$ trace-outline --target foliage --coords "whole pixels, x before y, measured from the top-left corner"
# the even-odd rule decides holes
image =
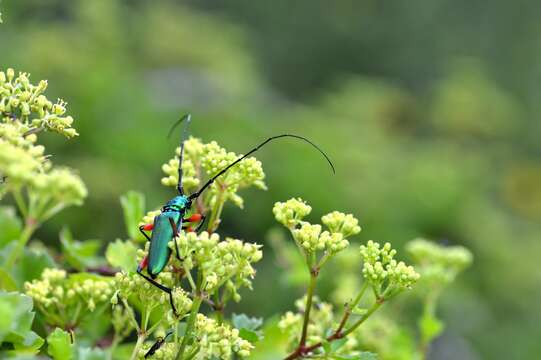
[[[132,359],[150,356],[167,359],[231,359],[234,353],[241,357],[248,357],[257,343],[266,339],[260,329],[263,320],[251,319],[245,315],[234,315],[229,321],[224,311],[229,301],[241,301],[240,288],[251,288],[256,271],[253,265],[262,259],[261,245],[227,237],[222,240],[217,232],[224,205],[229,200],[241,207],[243,202],[237,191],[252,185],[265,189],[262,165],[254,158],[248,158],[218,180],[196,204],[196,210],[211,216],[206,231],[197,233],[188,228],[168,243],[172,253],[178,251],[178,256],[172,256],[165,270],[159,273],[156,282],[173,289],[171,294],[176,313],[169,303],[169,295],[134,272],[136,261],[142,262],[149,252],[149,241],[141,248],[139,235],[130,228],[152,222],[159,210],[144,214],[145,201],[142,194],[131,192],[121,198],[129,239],[110,243],[105,253],[108,264],[120,270],[113,278],[98,256],[99,241],[78,242],[66,227],[60,232],[64,266],[77,272],[72,274],[54,267],[45,267],[38,277],[25,282],[24,291],[33,301],[46,332],[47,353],[55,359],[71,359],[89,352],[100,358],[100,352],[83,346],[93,337],[86,333],[88,323],[97,320],[102,328],[101,337],[111,326],[113,333],[107,353],[111,356],[122,346],[128,345],[131,332],[138,335],[131,354]],[[320,302],[315,295],[316,281],[326,264],[349,246],[349,238],[362,231],[354,215],[334,211],[320,218],[325,227],[303,220],[313,209],[302,200],[294,198],[274,206],[273,212],[277,220],[289,230],[304,260],[310,280],[305,298],[297,304],[299,314],[288,312],[277,325],[288,334],[291,353],[287,358],[292,359],[315,355],[336,358],[371,358],[354,338],[354,331],[372,315],[381,305],[412,286],[420,278],[413,268],[395,260],[396,251],[387,242],[383,247],[371,241],[361,247],[363,285],[353,301],[346,305],[341,320],[335,319],[332,305]],[[12,169],[28,158],[9,158],[1,169],[11,181],[5,190],[16,199],[26,227],[22,231],[20,222],[7,207],[2,218],[8,232],[2,244],[9,250],[13,242],[24,248],[37,226],[69,204],[81,202],[86,192],[80,183],[78,192],[60,191],[62,198],[54,198],[54,186],[47,187],[48,191],[35,191],[40,186],[31,180],[49,171],[50,165],[41,157],[34,157],[34,174],[23,181]],[[191,137],[185,144],[183,187],[188,191],[196,191],[206,177],[211,177],[238,157],[212,142],[208,144]],[[3,293],[6,299],[24,301],[26,305],[13,315],[9,309],[17,307],[5,300],[1,308],[6,313],[6,328],[18,324],[16,328],[1,336],[16,350],[23,348],[37,352],[44,341],[30,330],[33,317],[28,297],[14,293]],[[3,130],[22,129],[10,137],[3,137],[4,143],[32,157],[36,134],[26,123],[23,113],[10,112],[1,125]],[[177,148],[176,157],[162,167],[167,177],[161,181],[166,186],[175,185],[178,180],[179,153]],[[18,256],[8,255],[6,260],[4,288],[17,286],[9,281],[16,271],[6,271],[14,265],[29,266]],[[460,256],[424,245],[425,252],[434,253],[437,262],[455,264]],[[372,305],[366,309],[359,306],[368,287],[374,295]],[[424,260],[423,246],[412,244],[411,251]],[[53,182],[57,186],[72,175],[65,174]],[[29,204],[20,198],[22,187],[27,192]],[[54,212],[48,205],[52,198],[57,200]],[[426,344],[437,334],[433,332],[424,337]],[[8,71],[8,80],[13,80],[12,71]],[[45,216],[38,210],[48,209]],[[17,316],[28,316],[22,322]],[[12,178],[21,179],[13,185]],[[205,304],[210,313],[202,311]],[[356,321],[348,322],[353,315]]]
[[[265,357],[258,349],[270,349],[275,358],[286,355],[286,345],[301,337],[308,295],[296,307],[301,313],[291,313],[296,323],[282,325],[284,333],[280,333],[279,322],[266,321],[262,330],[223,311],[231,300],[240,300],[242,286],[255,286],[262,308],[269,294],[258,290],[257,283],[266,281],[258,276],[254,282],[256,260],[260,260],[260,247],[214,233],[219,228],[225,234],[244,222],[224,211],[227,201],[239,206],[253,206],[245,215],[245,234],[259,234],[269,224],[257,221],[257,233],[247,223],[261,216],[248,191],[240,198],[236,191],[251,185],[264,189],[261,163],[253,158],[233,170],[208,192],[197,206],[211,217],[207,230],[214,234],[184,235],[175,240],[186,256],[187,264],[173,258],[158,280],[175,287],[175,300],[181,319],[176,319],[169,308],[167,297],[132,273],[147,250],[141,243],[144,240],[135,227],[141,223],[148,223],[156,212],[143,216],[146,209],[143,195],[132,191],[121,199],[128,240],[116,239],[107,246],[104,259],[99,248],[103,242],[74,240],[67,228],[61,232],[61,252],[50,246],[55,221],[71,220],[66,211],[63,218],[54,217],[63,207],[80,204],[87,193],[74,171],[55,168],[45,154],[44,148],[36,145],[46,131],[76,136],[63,102],[27,102],[25,91],[36,95],[41,83],[31,85],[26,74],[11,80],[22,93],[9,93],[11,112],[2,117],[2,138],[6,151],[0,171],[8,179],[0,186],[4,201],[15,203],[21,218],[8,206],[0,213],[0,222],[9,226],[0,234],[1,264],[14,264],[2,269],[2,289],[22,291],[26,287],[33,296],[38,315],[33,330],[48,342],[39,353],[59,358],[124,358],[130,354],[140,357],[173,327],[175,336],[168,337],[155,357],[176,357],[179,344],[188,339],[185,351],[188,355],[228,357],[233,350],[243,356],[249,351],[255,358]],[[362,152],[352,153],[346,144],[359,115],[366,116],[361,139],[375,156],[373,158],[363,156],[363,167],[373,169],[370,174],[363,174],[363,189],[356,185],[354,196],[349,191],[351,183],[336,181],[347,185],[332,192],[314,192],[312,182],[301,182],[298,174],[314,174],[310,162],[294,151],[287,160],[264,163],[283,175],[268,184],[271,188],[282,182],[288,190],[293,184],[306,186],[306,191],[314,194],[314,203],[328,200],[330,207],[351,206],[361,213],[367,211],[372,218],[366,218],[362,226],[372,235],[379,232],[379,237],[397,239],[417,235],[411,228],[430,233],[453,220],[446,215],[456,213],[456,198],[464,200],[464,189],[476,183],[462,174],[469,174],[468,164],[459,164],[460,152],[445,145],[445,149],[451,151],[451,166],[443,165],[424,145],[397,129],[410,104],[401,90],[362,80],[346,86],[334,95],[321,99],[320,104],[310,109],[286,109],[285,117],[292,119],[292,126],[317,131],[317,123],[328,116],[338,114],[344,123],[335,126],[336,136],[345,135],[344,154],[353,158]],[[104,202],[97,207],[95,202],[84,208],[88,220],[75,227],[74,235],[105,227],[102,223],[115,223],[114,240],[121,231],[112,202],[119,187],[117,176],[128,183],[134,168],[149,168],[157,153],[149,136],[144,151],[137,149],[141,135],[139,130],[122,129],[122,139],[117,140],[133,159],[123,159],[126,169],[106,168],[99,162],[73,161],[81,150],[77,144],[117,158],[120,152],[110,150],[111,143],[105,139],[119,129],[110,120],[119,116],[118,110],[138,129],[143,115],[135,115],[148,104],[136,100],[139,95],[124,101],[115,94],[126,90],[117,84],[133,81],[128,73],[142,64],[167,65],[167,59],[184,58],[168,45],[148,41],[151,44],[140,56],[128,56],[122,48],[98,71],[100,75],[116,73],[125,79],[100,86],[84,59],[116,42],[114,37],[123,34],[118,21],[112,21],[119,12],[135,20],[129,10],[99,1],[80,9],[68,29],[72,41],[57,42],[57,36],[67,29],[42,27],[26,31],[22,26],[20,36],[34,36],[38,45],[27,49],[34,54],[25,59],[40,58],[49,73],[70,69],[81,76],[80,90],[71,92],[77,85],[59,84],[70,89],[70,95],[81,100],[99,95],[101,100],[78,113],[94,121],[80,130],[86,139],[70,146],[70,152],[52,145],[60,159],[80,164],[85,178],[112,176],[112,182],[95,181],[97,198]],[[350,320],[371,318],[344,339],[327,339],[338,326],[342,309],[347,313],[353,302],[337,301],[338,298],[351,300],[365,285],[379,296],[365,293],[366,301],[403,293],[417,279],[416,272],[391,258],[389,246],[365,242],[363,270],[360,271],[359,251],[350,246],[358,225],[351,215],[335,212],[322,219],[322,225],[303,222],[295,217],[284,222],[290,223],[293,241],[288,255],[300,268],[298,281],[311,280],[312,274],[317,273],[321,299],[328,299],[327,273],[341,280],[330,289],[334,304],[313,298],[307,315],[307,346],[320,344],[320,357],[349,358],[348,352],[360,358],[375,358],[374,352],[384,359],[407,358],[416,352],[415,332],[402,323],[406,314],[368,313],[370,303],[351,308]],[[188,63],[205,63],[216,76],[226,69],[234,69],[223,84],[234,84],[235,89],[250,89],[243,80],[250,75],[242,50],[232,45],[236,38],[219,24],[184,11],[182,19],[191,21],[200,24],[230,62],[215,54],[191,50]],[[185,186],[191,190],[236,156],[214,143],[204,144],[201,140],[190,138],[192,154],[187,157],[183,166],[186,172],[194,171],[185,178]],[[458,129],[453,122],[461,113],[448,114],[462,98],[454,99],[461,77],[453,77],[449,91],[441,91],[434,113],[438,115],[434,129],[451,137],[465,132],[485,136],[492,133],[472,123],[487,107],[475,107]],[[412,293],[419,296],[423,305],[431,295],[424,293],[425,274],[441,273],[439,266],[446,266],[443,276],[434,278],[440,293],[467,264],[457,268],[433,254],[440,263],[433,272],[413,255],[415,268],[422,276]],[[143,15],[156,26],[151,27],[162,30],[170,24],[172,38],[187,31],[176,24],[190,21],[179,21],[175,10],[158,6]],[[483,81],[478,89],[489,104],[492,98],[504,103],[497,116],[505,134],[509,126],[509,114],[515,111],[512,103],[501,100],[505,92],[491,91],[496,86],[489,81]],[[435,316],[435,309],[427,316],[425,311],[418,322],[425,352],[427,344],[442,331],[441,321]],[[404,155],[412,174],[397,190],[383,183],[392,184],[392,168],[402,171],[396,154]],[[208,138],[217,135],[218,131],[235,135],[239,125],[249,129],[243,120],[228,126],[213,124],[209,128]],[[165,185],[175,185],[176,157],[163,166]],[[455,231],[474,233],[481,240],[487,232],[461,217],[463,227]],[[466,203],[470,210],[478,206],[491,218],[502,217],[477,199]],[[141,59],[133,68],[117,69],[116,59]],[[39,236],[46,240],[47,248],[36,237],[35,232],[46,221],[53,221]],[[93,43],[96,47],[73,52],[69,44]],[[411,205],[423,194],[431,198],[430,206]],[[474,84],[483,80],[482,75],[468,72],[466,78]],[[238,98],[246,92],[235,92],[224,85],[221,90]],[[2,345],[14,353],[22,349],[7,341]],[[206,349],[195,349],[193,339],[203,339]],[[402,206],[392,206],[381,194],[395,198]],[[56,306],[67,299],[71,289],[75,294],[63,307]],[[348,178],[359,178],[354,169],[346,171]],[[432,175],[444,172],[444,181],[438,182]],[[54,57],[44,56],[50,54],[50,38],[55,46]],[[280,119],[284,114],[270,114],[271,120]],[[24,41],[12,45],[14,54]],[[193,320],[192,331],[186,331],[190,318]],[[198,294],[198,287],[214,294]],[[222,255],[231,250],[234,260]],[[148,193],[161,195],[155,187]],[[497,257],[502,255],[495,250],[489,255]],[[357,108],[357,102],[367,109],[366,111]],[[114,279],[109,275],[121,269]],[[197,297],[203,298],[197,310]],[[443,256],[452,249],[441,249]],[[151,36],[150,32],[141,34],[142,38]],[[401,218],[401,212],[412,212]]]

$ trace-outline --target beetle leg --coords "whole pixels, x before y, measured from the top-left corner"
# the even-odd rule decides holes
[[[175,315],[176,316],[178,317],[179,315],[174,304],[172,293],[172,289],[169,288],[161,284],[160,284],[156,281],[142,273],[141,269],[137,269],[137,273],[150,283],[159,289],[165,292],[169,295],[169,298],[170,304]]]
[[[182,262],[183,260],[180,256],[180,255],[177,242],[175,238],[179,236],[179,234],[177,226],[173,220],[174,219],[169,218],[169,221],[171,225],[173,232],[174,236],[173,237],[173,241],[175,246],[176,256],[177,259]]]
[[[184,219],[183,218],[183,222],[200,222],[195,230],[197,233],[201,229],[206,219],[206,216],[201,214],[194,214],[188,218]],[[189,226],[187,226],[186,229],[189,229]]]
[[[145,237],[148,241],[151,241],[151,239],[145,231],[146,230],[152,230],[153,226],[152,224],[152,228],[149,229],[148,227],[150,226],[146,225],[141,225],[140,227],[139,225],[139,230]]]
[[[198,232],[199,232],[203,225],[204,225],[206,218],[206,216],[205,215],[201,215],[201,217],[200,222],[195,231]]]
[[[204,216],[201,214],[197,213],[192,215],[188,218],[183,219],[183,222],[199,222]]]
[[[138,269],[140,271],[146,268],[148,264],[148,256],[145,256],[138,266],[137,270]]]

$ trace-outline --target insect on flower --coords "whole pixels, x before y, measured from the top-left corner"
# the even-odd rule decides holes
[[[150,243],[148,255],[140,262],[137,268],[137,273],[154,286],[165,292],[169,295],[169,301],[175,314],[177,313],[173,300],[172,289],[159,283],[155,280],[159,273],[163,271],[168,262],[172,252],[168,245],[171,240],[178,236],[181,229],[187,230],[190,223],[200,223],[195,231],[199,231],[206,217],[202,214],[194,214],[189,217],[185,217],[192,207],[192,203],[218,178],[223,175],[234,166],[273,140],[288,137],[295,138],[306,142],[319,151],[325,158],[334,172],[334,166],[329,158],[319,147],[309,140],[301,136],[290,134],[283,134],[270,137],[219,171],[206,182],[201,188],[191,195],[185,195],[182,182],[183,176],[182,164],[184,152],[184,145],[187,138],[188,128],[192,116],[188,113],[178,121],[175,126],[185,120],[185,124],[180,147],[177,190],[178,194],[163,206],[159,215],[155,217],[153,223],[142,225],[138,228]],[[173,241],[175,248],[175,255],[179,261],[182,261],[179,252],[177,243]],[[147,235],[147,231],[151,231],[151,235]],[[146,268],[146,274],[142,273]]]

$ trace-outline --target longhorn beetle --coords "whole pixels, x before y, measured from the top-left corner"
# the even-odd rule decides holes
[[[140,225],[139,229],[150,243],[148,255],[141,261],[137,268],[137,273],[153,285],[169,295],[169,302],[176,316],[177,315],[171,289],[159,283],[155,279],[167,264],[172,252],[168,245],[170,241],[179,235],[179,231],[188,227],[182,224],[187,223],[201,222],[195,231],[199,231],[205,219],[204,215],[194,213],[191,217],[185,218],[186,213],[191,210],[192,202],[196,199],[218,178],[224,174],[231,168],[268,143],[276,139],[287,137],[299,139],[308,143],[318,150],[325,158],[331,167],[334,174],[334,166],[329,158],[319,147],[309,140],[301,136],[290,134],[284,134],[271,137],[259,144],[244,155],[240,156],[230,164],[226,166],[212,177],[197,191],[190,195],[185,195],[182,183],[183,173],[182,166],[184,151],[184,145],[186,140],[188,127],[191,120],[191,115],[187,114],[176,123],[186,121],[183,135],[181,139],[179,160],[178,179],[177,187],[178,195],[171,199],[163,206],[159,215],[154,218],[153,224]],[[179,252],[177,242],[173,240],[177,259],[182,262]],[[145,231],[152,231],[151,237]],[[145,267],[148,275],[143,274]]]

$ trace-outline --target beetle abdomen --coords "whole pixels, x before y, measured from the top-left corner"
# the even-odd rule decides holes
[[[164,212],[157,216],[154,221],[154,226],[151,238],[148,259],[148,265],[147,270],[149,275],[154,278],[163,270],[167,263],[171,254],[171,250],[167,244],[174,238],[173,229],[169,219],[172,219],[175,224],[178,224],[179,214],[176,212]]]

